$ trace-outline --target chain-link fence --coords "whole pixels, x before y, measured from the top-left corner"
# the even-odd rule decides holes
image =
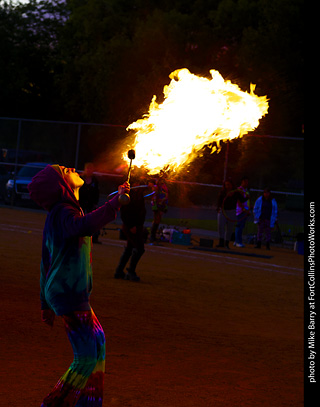
[[[116,174],[115,169],[121,161],[119,156],[120,144],[124,152],[127,134],[125,127],[109,124],[80,123],[72,122],[36,120],[13,118],[0,118],[0,196],[4,199],[8,180],[14,178],[21,167],[30,162],[45,163],[58,163],[82,170],[86,162],[94,161],[99,175],[100,188],[102,199],[117,188],[125,175],[123,171]],[[186,208],[199,207],[215,207],[221,185],[203,184],[196,182],[188,182],[168,181],[171,206]],[[274,191],[279,206],[282,210],[303,211],[303,193]],[[262,193],[261,189],[251,189],[251,197],[253,201]],[[13,203],[12,199],[7,199],[7,203]],[[224,164],[227,165],[227,156]],[[296,142],[291,140],[292,145]]]
[[[111,146],[120,138],[120,134],[124,134],[124,126],[119,126],[108,124],[80,123],[59,121],[48,121],[25,119],[0,118],[0,144],[1,152],[0,161],[4,164],[10,165],[10,171],[14,163],[19,166],[29,161],[38,161],[62,163],[67,166],[73,167],[79,169],[83,168],[85,162],[93,160],[96,156],[97,150],[96,146],[99,145],[99,150],[109,154],[111,150]]]

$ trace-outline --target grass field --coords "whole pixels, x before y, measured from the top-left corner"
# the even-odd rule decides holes
[[[243,255],[204,252],[187,247],[165,243],[161,246],[147,246],[137,270],[141,283],[114,280],[113,273],[123,249],[124,242],[119,240],[119,232],[110,224],[106,234],[101,238],[102,244],[93,246],[94,285],[91,304],[105,331],[107,343],[107,351],[104,396],[104,406],[117,407],[295,407],[303,406],[303,256],[285,248],[273,248],[268,253],[261,248],[260,254],[269,254],[271,258],[262,258],[244,255],[254,253],[252,245],[243,249]],[[39,407],[43,399],[72,361],[72,350],[65,333],[61,319],[57,318],[53,329],[41,323],[39,297],[39,266],[41,254],[41,239],[45,216],[42,212],[0,208],[1,271],[0,275],[2,311],[0,317],[1,348],[0,352],[1,388],[0,405],[14,407]]]
[[[213,219],[183,219],[181,220],[173,218],[163,217],[162,223],[173,226],[193,228],[197,229],[201,229],[211,231],[218,231],[218,224],[217,220]],[[281,223],[279,226],[283,234],[288,233],[288,230],[291,238],[295,240],[297,233],[303,233],[304,229],[304,226],[299,226],[285,223]],[[243,233],[244,236],[248,234],[257,234],[257,225],[252,221],[253,217],[251,217],[249,222],[246,223]],[[150,218],[149,221],[153,221]]]

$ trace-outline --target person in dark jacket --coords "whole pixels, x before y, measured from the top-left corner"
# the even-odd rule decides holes
[[[219,241],[217,248],[225,247],[229,249],[229,241],[230,241],[234,226],[234,222],[236,219],[236,209],[238,201],[244,202],[248,199],[243,196],[241,191],[234,189],[234,184],[231,177],[223,182],[223,186],[218,196],[217,207],[218,216],[217,214],[218,225]]]
[[[119,206],[118,195],[95,211],[85,215],[79,204],[79,188],[83,185],[83,181],[73,168],[68,168],[58,165],[48,165],[36,175],[28,186],[31,199],[48,211],[43,233],[42,254],[40,269],[40,293],[42,321],[52,327],[56,315],[63,318],[66,330],[74,352],[74,361],[52,390],[43,401],[41,407],[70,407],[84,405],[102,407],[105,357],[105,338],[103,330],[89,303],[89,299],[92,289],[92,262],[91,253],[92,247],[91,236],[107,223],[115,219]],[[130,186],[126,183],[118,188],[118,193],[128,193]]]
[[[121,217],[123,223],[122,227],[122,231],[127,241],[127,245],[125,247],[114,275],[115,279],[123,279],[136,282],[140,282],[140,278],[136,273],[136,268],[139,261],[145,251],[144,246],[146,237],[144,225],[146,214],[145,202],[144,198],[145,188],[139,187],[130,191],[130,203],[122,207],[120,211]],[[123,271],[129,261],[129,266],[126,273]],[[132,185],[139,186],[139,182],[133,182]]]

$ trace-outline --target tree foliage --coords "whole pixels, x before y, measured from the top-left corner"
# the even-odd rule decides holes
[[[283,136],[300,136],[303,119],[303,92],[302,88],[303,56],[302,48],[303,28],[303,0],[95,0],[31,0],[26,4],[13,5],[10,1],[0,1],[0,85],[1,89],[0,110],[2,116],[24,117],[121,124],[126,125],[139,118],[146,112],[153,95],[161,100],[163,88],[169,81],[168,75],[174,70],[185,67],[195,74],[209,75],[209,69],[216,69],[227,79],[237,83],[243,90],[248,90],[251,82],[257,84],[256,92],[261,95],[267,95],[270,100],[269,114],[261,122],[258,132]]]
[[[163,86],[168,82],[168,75],[175,69],[186,67],[193,72],[207,75],[210,69],[217,69],[225,76],[248,88],[250,82],[257,83],[259,92],[266,93],[284,115],[285,121],[281,126],[281,131],[299,131],[287,122],[294,108],[299,114],[301,109],[302,35],[302,0],[204,0],[190,1],[94,0],[40,1],[32,0],[28,3],[16,6],[4,1],[0,1],[1,36],[0,51],[3,56],[0,69],[1,77],[2,100],[10,101],[9,105],[2,102],[1,109],[11,115],[26,114],[37,111],[43,104],[43,98],[47,110],[71,119],[100,121],[109,120],[126,123],[146,108],[153,94],[161,95]],[[280,125],[281,117],[275,114],[275,118]],[[300,126],[302,118],[298,113]]]
[[[50,116],[49,110],[55,103],[60,104],[57,100],[60,96],[54,85],[55,75],[55,69],[58,64],[58,36],[60,28],[65,24],[65,8],[55,1],[40,1],[32,0],[27,4],[13,6],[11,2],[0,1],[0,87],[1,91],[0,104],[1,116],[17,116],[42,118]]]

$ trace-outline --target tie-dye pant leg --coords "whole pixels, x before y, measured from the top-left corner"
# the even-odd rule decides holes
[[[74,359],[68,370],[60,379],[51,393],[43,400],[42,407],[101,407],[103,398],[103,386],[105,366],[105,338],[103,330],[98,320],[92,310],[77,312],[63,316],[66,331],[74,352]]]

